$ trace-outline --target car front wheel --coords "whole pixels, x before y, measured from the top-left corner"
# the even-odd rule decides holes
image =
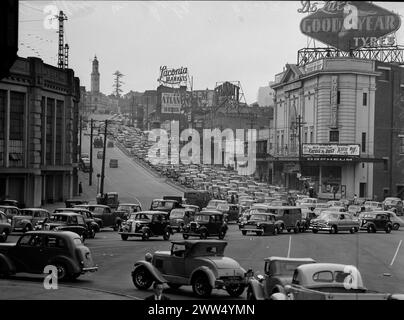
[[[226,290],[231,297],[237,297],[241,295],[244,291],[245,290],[245,286],[241,284],[234,284],[236,285],[231,285],[227,287],[226,286]]]
[[[54,264],[56,268],[58,273],[57,276],[59,281],[63,281],[67,279],[68,277],[68,273],[66,265],[62,263],[56,263]]]
[[[198,297],[202,297],[205,298],[209,297],[212,291],[212,286],[210,285],[208,280],[206,276],[204,275],[200,275],[196,277],[192,284],[192,287],[194,292]]]
[[[128,235],[124,234],[121,234],[121,238],[124,242],[125,241],[128,239]]]
[[[247,231],[243,230],[242,231],[242,235],[244,235],[244,237],[247,233]]]
[[[150,236],[148,231],[144,231],[142,236],[142,240],[146,241],[150,239],[149,238]]]
[[[140,290],[147,290],[152,284],[153,280],[149,272],[145,267],[142,266],[137,268],[132,276],[132,279],[135,286]]]
[[[391,225],[388,225],[385,230],[386,233],[390,233],[392,229]]]
[[[393,230],[399,230],[400,225],[397,223],[396,222],[393,226]]]
[[[202,230],[200,234],[200,239],[207,239],[207,231],[206,230]]]

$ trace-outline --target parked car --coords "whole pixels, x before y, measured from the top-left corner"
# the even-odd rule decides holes
[[[381,211],[370,211],[372,212],[368,212],[361,214],[359,221],[360,221],[360,230],[367,230],[368,233],[375,233],[378,231],[385,231],[386,233],[390,233],[393,228],[393,225],[390,219],[390,215],[385,212]]]
[[[388,293],[381,293],[369,290],[364,285],[360,272],[355,266],[349,265],[330,263],[314,263],[310,264],[304,264],[297,267],[293,274],[292,284],[285,286],[285,293],[276,293],[277,296],[281,295],[283,300],[388,300],[392,298],[392,295]]]
[[[251,277],[248,282],[247,293],[247,300],[270,300],[272,295],[272,294],[285,292],[285,286],[291,284],[294,272],[297,267],[304,264],[315,263],[315,261],[311,258],[290,258],[273,256],[264,259],[265,262],[264,267],[264,275],[258,275],[255,277]]]
[[[279,231],[280,225],[276,221],[276,217],[274,214],[266,213],[253,213],[248,221],[240,227],[240,229],[243,235],[247,235],[248,232],[252,232],[259,236],[267,235],[269,234],[273,235],[277,235]]]
[[[17,200],[9,199],[2,199],[4,200],[0,200],[0,205],[3,206],[11,206],[15,207],[20,208],[20,205],[18,201]]]
[[[41,208],[24,208],[26,209],[21,209],[19,214],[14,216],[12,220],[12,231],[20,231],[24,232],[31,231],[36,229],[36,227],[41,226],[44,220],[50,218],[50,214],[49,211]]]
[[[67,208],[72,208],[76,205],[84,204],[88,204],[88,201],[87,200],[77,199],[67,199],[65,202],[66,209]]]
[[[395,212],[398,216],[402,216],[404,213],[404,211],[403,206],[404,206],[403,202],[400,198],[394,197],[387,197],[383,202],[383,206],[384,210],[391,211]]]
[[[189,208],[190,207],[184,207],[186,208],[181,208],[173,209],[171,212],[169,217],[170,221],[170,225],[174,233],[175,232],[182,232],[184,228],[184,226],[193,221],[196,211]]]
[[[166,212],[152,211],[143,211],[136,213],[132,213],[129,217],[127,221],[123,222],[120,228],[118,233],[121,235],[121,239],[126,241],[130,237],[140,237],[146,241],[151,237],[163,236],[163,240],[169,240],[170,236],[172,232],[169,221],[168,215]]]
[[[404,226],[404,220],[401,218],[397,216],[399,215],[394,212],[390,211],[386,211],[386,212],[389,216],[390,219],[392,223],[393,230],[399,230],[399,228]]]
[[[70,212],[77,213],[83,216],[84,219],[87,225],[87,227],[89,231],[89,238],[95,238],[95,234],[100,231],[100,226],[99,228],[100,220],[102,220],[98,218],[94,218],[91,212],[91,211],[85,209],[79,208],[59,208],[54,210],[54,213]]]
[[[228,227],[224,219],[224,214],[218,211],[209,210],[205,210],[207,211],[202,211],[194,215],[194,219],[188,225],[184,226],[183,231],[183,238],[187,239],[191,236],[201,237],[199,239],[206,239],[207,237],[211,237],[218,236],[219,239],[224,239],[225,236],[228,229]]]
[[[332,234],[335,234],[341,231],[349,231],[350,233],[354,233],[358,231],[360,226],[358,219],[354,219],[350,214],[342,212],[328,211],[323,211],[318,218],[312,219],[310,225],[309,229],[314,233],[318,233],[318,231],[327,231]]]
[[[45,220],[42,225],[42,230],[47,231],[69,231],[77,233],[81,237],[83,241],[87,238],[89,238],[91,232],[88,228],[86,223],[84,219],[80,214],[71,212],[64,212],[62,213],[56,213],[52,214],[50,218],[46,219]]]
[[[78,208],[83,208],[90,211],[98,224],[100,228],[111,228],[115,231],[119,231],[118,230],[121,224],[126,218],[124,213],[117,212],[113,212],[109,206],[96,204],[89,204],[85,205],[77,205],[73,207]]]
[[[19,215],[20,215],[20,210],[18,207],[14,206],[4,205],[0,205],[0,211],[1,211],[6,215],[8,219],[12,220],[14,216]]]
[[[84,245],[79,237],[76,233],[65,231],[66,232],[43,231],[32,231],[26,233],[19,238],[16,244],[12,244],[0,245],[0,274],[5,275],[11,275],[22,272],[26,273],[43,274],[45,266],[50,265],[54,265],[58,271],[58,280],[62,281],[68,279],[76,279],[83,273],[96,271],[98,268],[93,261],[90,250]]]
[[[171,211],[176,208],[180,208],[182,207],[180,203],[176,200],[170,200],[158,199],[154,199],[151,204],[150,209],[152,211],[162,211],[168,213],[169,215]]]
[[[0,242],[6,242],[9,234],[11,233],[12,228],[8,218],[7,217],[1,210],[0,213]]]
[[[238,297],[244,292],[246,284],[246,278],[247,272],[232,258],[224,256],[224,252],[227,242],[214,240],[185,240],[181,241],[173,241],[171,247],[171,251],[158,251],[153,254],[147,253],[144,260],[136,262],[132,274],[133,283],[139,290],[147,290],[155,280],[167,282],[170,287],[177,289],[183,285],[192,286],[194,294],[199,297],[209,297],[213,289],[224,289],[233,297]]]

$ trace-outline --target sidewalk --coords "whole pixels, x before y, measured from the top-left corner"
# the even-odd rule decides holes
[[[88,288],[81,288],[60,284],[57,290],[46,290],[41,282],[35,282],[4,280],[0,280],[0,300],[131,300],[138,299],[135,297],[112,293],[105,291]]]

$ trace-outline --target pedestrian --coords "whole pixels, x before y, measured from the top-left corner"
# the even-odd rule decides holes
[[[354,204],[357,204],[357,194],[355,194],[354,197]]]
[[[83,191],[82,186],[82,184],[80,180],[78,188],[79,194],[80,195],[81,195]]]
[[[162,282],[158,281],[154,281],[153,286],[154,294],[145,298],[145,300],[172,300],[166,296],[162,294],[164,287]]]
[[[231,203],[234,204],[235,202],[235,197],[233,193],[231,196]]]

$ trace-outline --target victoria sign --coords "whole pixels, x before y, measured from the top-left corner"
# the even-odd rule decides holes
[[[396,14],[371,3],[363,1],[327,1],[323,8],[317,9],[316,12],[304,18],[301,22],[300,27],[303,34],[346,52],[365,46],[376,46],[381,44],[388,45],[393,44],[392,38],[385,37],[396,31],[400,28],[401,22],[400,17]]]

